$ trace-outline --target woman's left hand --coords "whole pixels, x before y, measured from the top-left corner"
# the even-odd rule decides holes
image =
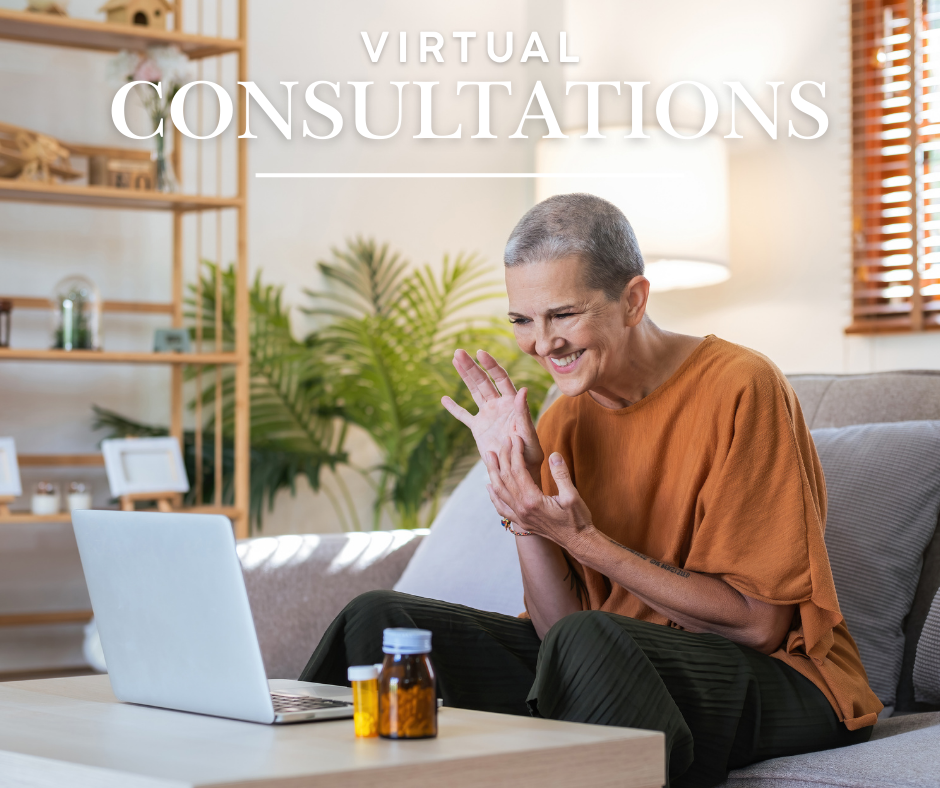
[[[548,539],[567,549],[594,529],[591,514],[572,482],[565,461],[559,453],[553,453],[549,459],[549,466],[559,492],[558,496],[548,496],[536,485],[526,467],[523,455],[523,440],[515,435],[504,439],[498,455],[491,451],[485,453],[484,459],[491,483],[486,486],[491,499],[500,516],[511,520],[516,527]]]

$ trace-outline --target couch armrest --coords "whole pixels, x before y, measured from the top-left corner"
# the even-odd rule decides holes
[[[288,535],[244,540],[237,544],[256,629],[268,678],[297,679],[327,627],[347,603],[360,594],[370,590],[391,589],[401,575],[426,531],[402,531],[312,535]]]

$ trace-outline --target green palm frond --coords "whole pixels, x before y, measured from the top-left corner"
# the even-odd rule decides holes
[[[398,253],[389,254],[388,243],[379,247],[374,240],[360,238],[347,242],[347,250],[332,248],[333,262],[318,262],[318,267],[327,283],[335,287],[326,300],[327,305],[301,310],[309,314],[358,317],[373,315],[381,317],[388,315],[398,298],[408,264]],[[305,290],[308,295],[317,298],[323,294]]]

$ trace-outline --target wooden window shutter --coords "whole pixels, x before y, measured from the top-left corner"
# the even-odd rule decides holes
[[[940,0],[852,0],[853,223],[853,301],[851,333],[940,329]]]

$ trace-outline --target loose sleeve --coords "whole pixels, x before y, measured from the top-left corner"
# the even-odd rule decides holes
[[[736,397],[736,403],[721,431],[728,435],[697,501],[696,525],[686,569],[717,575],[745,595],[771,604],[799,604],[807,656],[823,660],[832,646],[832,629],[842,620],[824,541],[826,501],[823,471],[797,401],[787,382],[773,368],[760,370]]]
[[[780,650],[775,655],[815,682],[827,694],[850,729],[873,724],[880,705],[869,688],[853,642],[843,622],[824,539],[826,511],[825,481],[820,463],[796,396],[781,373],[768,364],[740,391],[719,432],[726,436],[698,498],[693,538],[685,569],[716,575],[743,594],[771,604],[799,606],[792,630]]]

